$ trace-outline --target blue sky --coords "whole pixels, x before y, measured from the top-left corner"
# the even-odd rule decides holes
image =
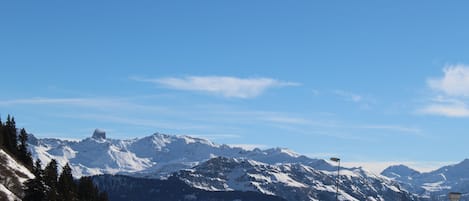
[[[157,1],[79,1],[7,1],[0,3],[0,68],[1,74],[0,112],[3,119],[9,113],[16,117],[18,125],[40,137],[83,138],[90,136],[94,128],[104,128],[110,138],[129,138],[145,136],[157,132],[204,137],[220,143],[263,147],[287,147],[299,153],[321,158],[340,156],[343,161],[375,169],[391,163],[405,163],[423,170],[467,158],[469,103],[469,35],[467,3],[462,1],[366,1],[356,2],[334,1]]]

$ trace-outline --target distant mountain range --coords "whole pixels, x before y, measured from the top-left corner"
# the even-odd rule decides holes
[[[281,148],[247,150],[242,148],[216,144],[208,140],[186,136],[178,136],[156,133],[147,137],[123,140],[113,139],[108,139],[105,132],[97,129],[91,137],[78,141],[74,141],[55,139],[38,139],[30,134],[29,140],[30,148],[34,158],[40,159],[45,163],[52,159],[56,159],[61,166],[69,162],[75,176],[86,176],[106,174],[117,175],[128,175],[117,179],[133,180],[145,178],[157,183],[169,178],[176,178],[192,188],[204,191],[226,192],[230,191],[249,192],[257,192],[265,195],[278,196],[289,201],[330,200],[335,200],[335,183],[337,176],[337,168],[320,159],[313,159],[295,153],[287,149]],[[427,182],[416,183],[408,182],[401,178],[421,174],[403,166],[395,166],[387,169],[383,172],[384,176],[376,175],[359,168],[341,168],[340,189],[339,193],[342,200],[427,200],[431,198],[425,192],[418,190],[426,187]],[[102,183],[103,188],[117,190],[106,185],[113,181],[112,176],[94,178]],[[440,191],[431,191],[444,193],[445,186],[440,186]],[[145,190],[152,190],[150,186]],[[456,185],[454,182],[447,185]],[[450,175],[446,177],[453,179]]]
[[[270,164],[283,163],[287,163],[320,164],[326,166],[325,168],[331,168],[331,166],[321,160],[308,158],[297,154],[287,149],[277,148],[262,150],[258,149],[250,150],[224,145],[219,145],[207,140],[188,136],[178,136],[156,133],[147,137],[124,140],[112,139],[106,138],[105,132],[97,129],[90,138],[87,138],[80,141],[73,141],[47,138],[45,139],[38,139],[31,135],[29,137],[29,146],[34,158],[38,158],[45,163],[53,159],[57,160],[60,165],[64,165],[68,162],[72,167],[73,173],[76,177],[103,174],[125,174],[138,175],[142,177],[163,178],[178,170],[192,167],[210,159],[219,156],[231,158],[244,158],[266,163]]]
[[[422,199],[433,200],[448,200],[447,195],[451,191],[463,193],[463,199],[469,199],[469,159],[465,159],[464,161],[454,165],[445,166],[430,172],[422,173],[403,165],[393,166],[387,168],[380,174],[399,182],[401,186],[413,193],[419,195]]]
[[[317,169],[307,164],[297,163],[287,163],[272,165],[252,160],[218,157],[209,160],[191,169],[180,171],[174,175],[190,185],[197,188],[214,191],[254,191],[266,194],[279,196],[290,201],[335,200],[336,171],[332,171]],[[341,170],[342,174],[340,181],[340,200],[418,200],[386,178],[373,175],[359,168],[345,168]]]

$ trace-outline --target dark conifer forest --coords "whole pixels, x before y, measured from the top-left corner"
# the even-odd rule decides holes
[[[29,180],[24,183],[24,196],[23,201],[108,201],[108,197],[107,193],[99,191],[92,181],[89,177],[83,177],[77,180],[74,179],[71,167],[67,164],[62,167],[59,175],[59,166],[56,160],[52,160],[43,168],[40,160],[33,161],[32,156],[28,148],[28,135],[25,128],[17,129],[14,117],[8,115],[6,120],[4,123],[0,118],[0,149],[2,149],[10,155],[34,174],[35,178]]]

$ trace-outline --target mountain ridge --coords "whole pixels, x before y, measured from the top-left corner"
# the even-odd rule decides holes
[[[240,159],[219,157],[213,158],[193,168],[177,172],[175,176],[179,178],[188,184],[197,188],[212,191],[256,191],[266,194],[279,196],[291,201],[328,200],[335,200],[336,188],[336,171],[319,170],[301,163],[269,164],[247,159]],[[417,199],[401,188],[396,184],[385,178],[374,176],[360,168],[345,168],[341,170],[342,172],[339,193],[341,200],[350,200],[354,201],[363,200],[373,200],[377,201],[392,200],[398,199],[408,201]]]
[[[57,160],[59,164],[63,165],[68,162],[72,167],[74,173],[77,177],[101,174],[132,174],[149,177],[164,177],[177,170],[192,167],[213,157],[222,156],[236,158],[247,158],[271,164],[280,163],[291,163],[295,162],[308,163],[318,163],[319,159],[312,159],[283,148],[259,149],[248,150],[223,144],[217,144],[205,139],[198,138],[187,136],[179,136],[157,133],[140,138],[127,139],[123,140],[117,139],[107,138],[105,132],[98,130],[92,134],[95,137],[89,137],[78,141],[74,141],[55,139],[51,138],[39,139],[31,135],[29,139],[30,151],[35,159],[40,159],[46,163],[53,158]],[[100,137],[96,136],[97,131]],[[327,163],[322,164],[326,167]]]
[[[435,170],[428,172],[421,172],[415,171],[410,174],[409,173],[401,170],[412,169],[404,165],[400,165],[398,171],[393,167],[386,168],[381,174],[400,183],[400,185],[411,192],[420,196],[428,200],[442,200],[447,199],[447,194],[452,191],[457,192],[466,192],[469,187],[469,159],[465,159],[458,163],[441,167]],[[462,194],[462,199],[469,199],[469,194]]]

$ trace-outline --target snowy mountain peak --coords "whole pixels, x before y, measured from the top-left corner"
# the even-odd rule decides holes
[[[96,128],[92,136],[93,139],[106,139],[106,132],[103,130],[97,128],[97,130]]]
[[[210,141],[202,138],[200,138],[184,135],[171,135],[160,133],[156,132],[158,133],[154,133],[151,137],[153,142],[158,145],[163,146],[167,144],[180,142],[184,144],[188,144],[195,143],[203,144],[216,147],[217,145]]]
[[[383,175],[389,178],[404,177],[409,177],[414,176],[419,174],[421,173],[407,166],[403,165],[394,165],[392,166],[391,166],[382,171],[381,175]]]

